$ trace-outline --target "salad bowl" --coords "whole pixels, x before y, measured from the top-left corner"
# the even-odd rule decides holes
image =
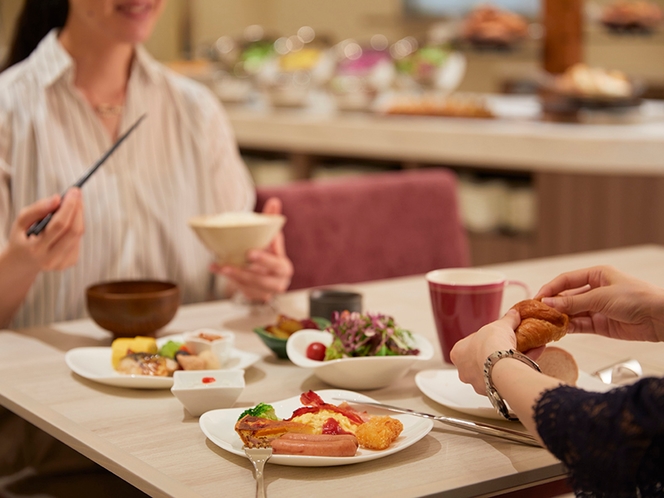
[[[331,386],[347,389],[358,390],[365,390],[378,389],[389,385],[403,377],[416,362],[433,359],[434,351],[430,342],[423,336],[416,334],[412,334],[413,346],[419,350],[419,354],[415,355],[389,356],[373,356],[351,357],[320,361],[314,360],[307,357],[307,349],[310,344],[318,342],[328,346],[333,342],[333,336],[330,332],[306,329],[293,333],[287,341],[286,348],[289,359],[295,364],[304,368],[311,368],[317,377]]]

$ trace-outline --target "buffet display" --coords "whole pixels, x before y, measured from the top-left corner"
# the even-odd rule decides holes
[[[619,0],[606,6],[603,11],[601,17],[601,22],[611,31],[617,33],[640,33],[645,34],[652,33],[659,25],[663,18],[662,10],[657,4],[643,0]]]
[[[528,36],[528,22],[524,17],[515,13],[488,4],[475,7],[464,19],[460,35],[461,39],[466,41],[477,48],[506,49],[512,48]]]

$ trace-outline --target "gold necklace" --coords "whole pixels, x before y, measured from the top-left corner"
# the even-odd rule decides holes
[[[121,104],[116,105],[114,104],[98,104],[93,107],[95,112],[101,117],[115,117],[121,115],[125,106]]]

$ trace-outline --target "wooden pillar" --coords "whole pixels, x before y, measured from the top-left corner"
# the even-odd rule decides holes
[[[583,0],[542,0],[543,14],[543,22],[545,33],[543,56],[543,66],[546,71],[553,74],[558,74],[563,72],[569,67],[583,60]]]
[[[291,153],[289,156],[289,160],[291,164],[292,171],[294,179],[308,179],[312,177],[312,174],[317,162],[315,157],[313,155],[305,153]]]

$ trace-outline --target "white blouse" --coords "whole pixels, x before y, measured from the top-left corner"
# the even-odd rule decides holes
[[[121,133],[146,112],[147,117],[85,185],[82,191],[84,205],[85,229],[78,263],[67,271],[41,272],[14,320],[13,327],[33,326],[85,316],[85,288],[91,284],[106,280],[152,278],[177,281],[181,288],[183,302],[201,301],[209,297],[214,285],[208,269],[212,257],[188,226],[187,220],[194,215],[253,209],[255,198],[253,184],[240,156],[229,122],[216,97],[205,87],[175,74],[151,58],[142,47],[137,47],[120,127]],[[89,168],[112,144],[111,138],[91,107],[73,85],[75,68],[74,62],[58,41],[56,31],[51,31],[29,58],[0,74],[0,250],[6,246],[12,222],[23,207],[39,199],[62,192]]]

